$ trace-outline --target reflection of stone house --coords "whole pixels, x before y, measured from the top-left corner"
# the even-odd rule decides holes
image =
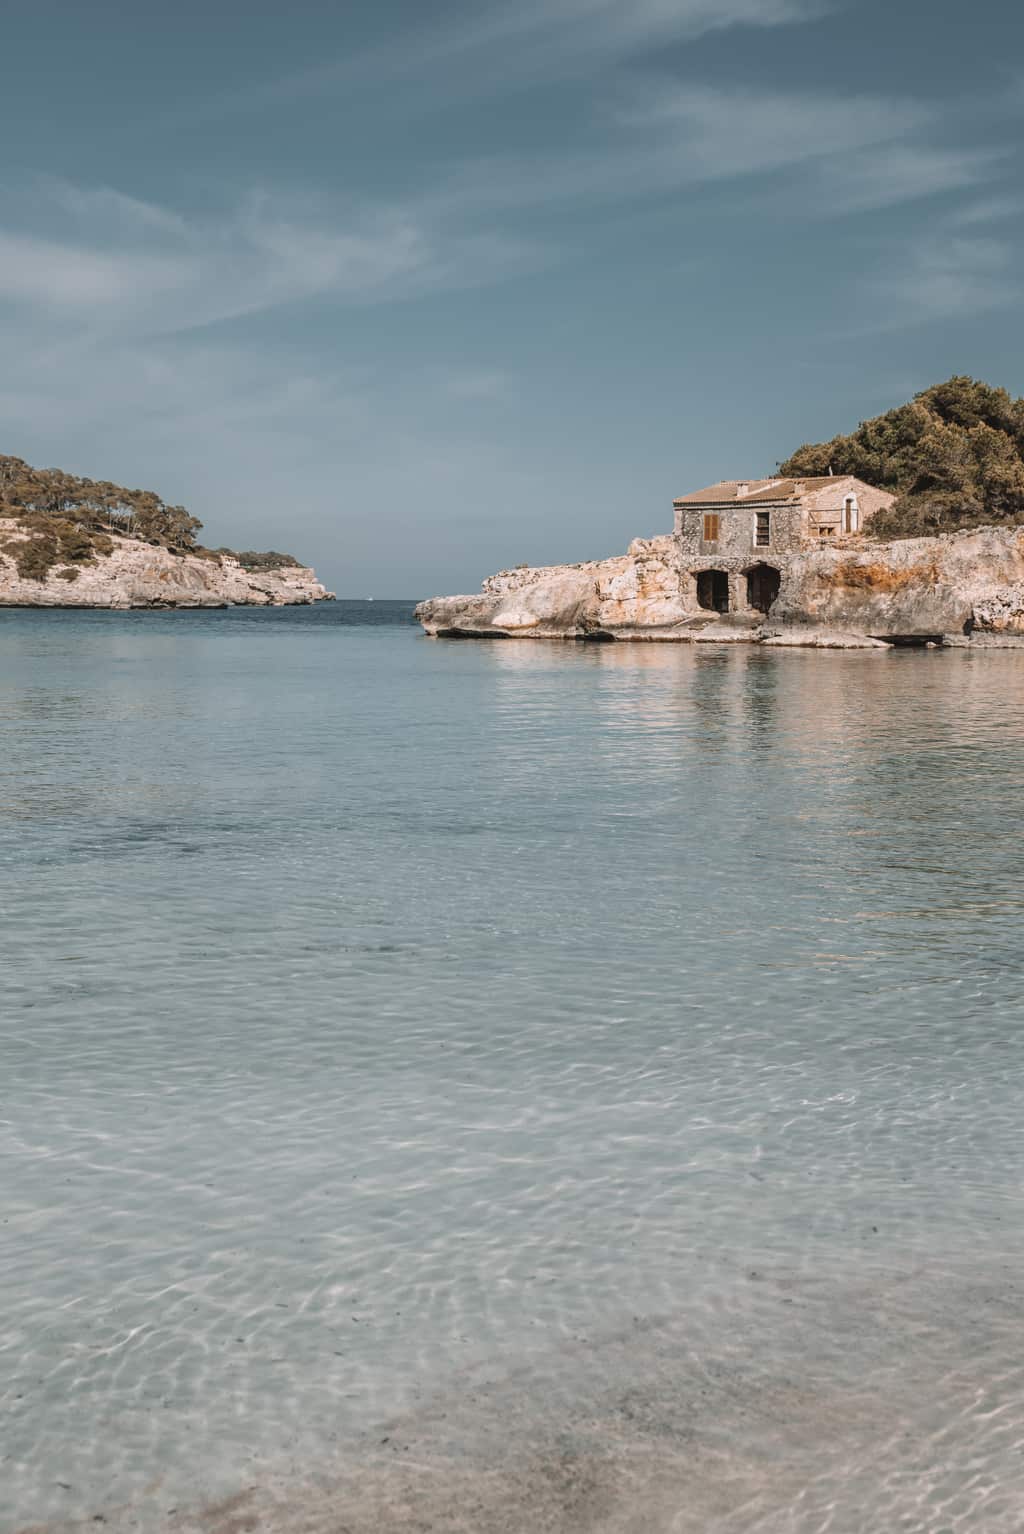
[[[697,603],[702,608],[723,613],[741,611],[767,612],[779,591],[782,571],[789,558],[811,547],[857,538],[876,511],[892,504],[895,497],[852,476],[724,481],[675,500],[675,533],[683,563],[695,582]]]

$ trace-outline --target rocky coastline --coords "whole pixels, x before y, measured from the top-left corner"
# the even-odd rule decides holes
[[[602,641],[746,642],[766,645],[841,648],[886,648],[896,645],[1014,646],[1024,644],[1024,528],[1003,526],[887,542],[860,538],[841,545],[810,548],[780,561],[781,585],[769,611],[710,612],[699,605],[694,577],[673,535],[635,540],[625,555],[582,564],[505,570],[485,580],[479,594],[431,598],[418,604],[415,615],[429,636],[463,638],[524,638]]]
[[[112,535],[104,539],[103,550],[87,560],[52,566],[41,578],[20,574],[12,549],[29,536],[15,519],[0,520],[0,606],[42,608],[152,609],[303,605],[334,599],[310,568],[288,563],[274,568],[249,569],[233,556],[205,550],[185,551],[139,539]]]

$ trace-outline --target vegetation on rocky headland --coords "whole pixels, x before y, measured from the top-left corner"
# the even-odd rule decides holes
[[[236,551],[226,548],[221,548],[211,552],[236,559],[243,568],[250,571],[271,570],[295,567],[299,568],[301,563],[291,555],[277,551]]]
[[[65,580],[76,581],[80,568],[112,553],[114,536],[145,541],[179,555],[189,554],[219,562],[223,556],[234,558],[247,570],[267,570],[298,566],[298,561],[284,553],[204,549],[195,539],[203,524],[182,506],[169,504],[153,491],[126,488],[108,481],[91,480],[57,469],[37,469],[18,457],[0,455],[0,518],[16,524],[16,533],[0,542],[0,550],[14,561],[20,578],[44,582],[52,569]]]
[[[894,492],[898,498],[892,507],[873,516],[871,536],[886,539],[928,536],[981,526],[1024,524],[1024,399],[1011,397],[1007,391],[960,374],[920,392],[910,402],[860,424],[853,433],[816,444],[805,444],[779,466],[787,477],[850,473],[877,487]]]
[[[23,512],[12,509],[0,502],[0,517],[16,519],[19,536],[0,540],[0,552],[11,557],[21,578],[43,582],[54,566],[62,566],[56,572],[65,580],[72,581],[78,578],[79,570],[83,564],[94,563],[96,556],[110,555],[114,546],[112,538],[106,533],[84,527],[66,518],[32,511]]]

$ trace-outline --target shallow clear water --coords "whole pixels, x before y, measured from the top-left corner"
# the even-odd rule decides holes
[[[0,612],[2,1022],[0,1026],[0,1528],[94,1519],[130,1528],[513,1529],[1011,1531],[1024,1526],[1024,1328],[1021,1323],[1024,922],[1019,823],[1024,797],[1024,655],[1012,652],[772,652],[742,647],[445,642],[422,639],[405,606],[344,604],[292,611],[134,614]]]

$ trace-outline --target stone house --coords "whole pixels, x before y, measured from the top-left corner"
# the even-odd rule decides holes
[[[786,561],[809,548],[858,539],[877,510],[891,505],[896,497],[849,475],[800,478],[779,478],[724,481],[674,500],[675,531],[684,577],[693,579],[697,607],[720,613],[766,614],[779,591]]]

